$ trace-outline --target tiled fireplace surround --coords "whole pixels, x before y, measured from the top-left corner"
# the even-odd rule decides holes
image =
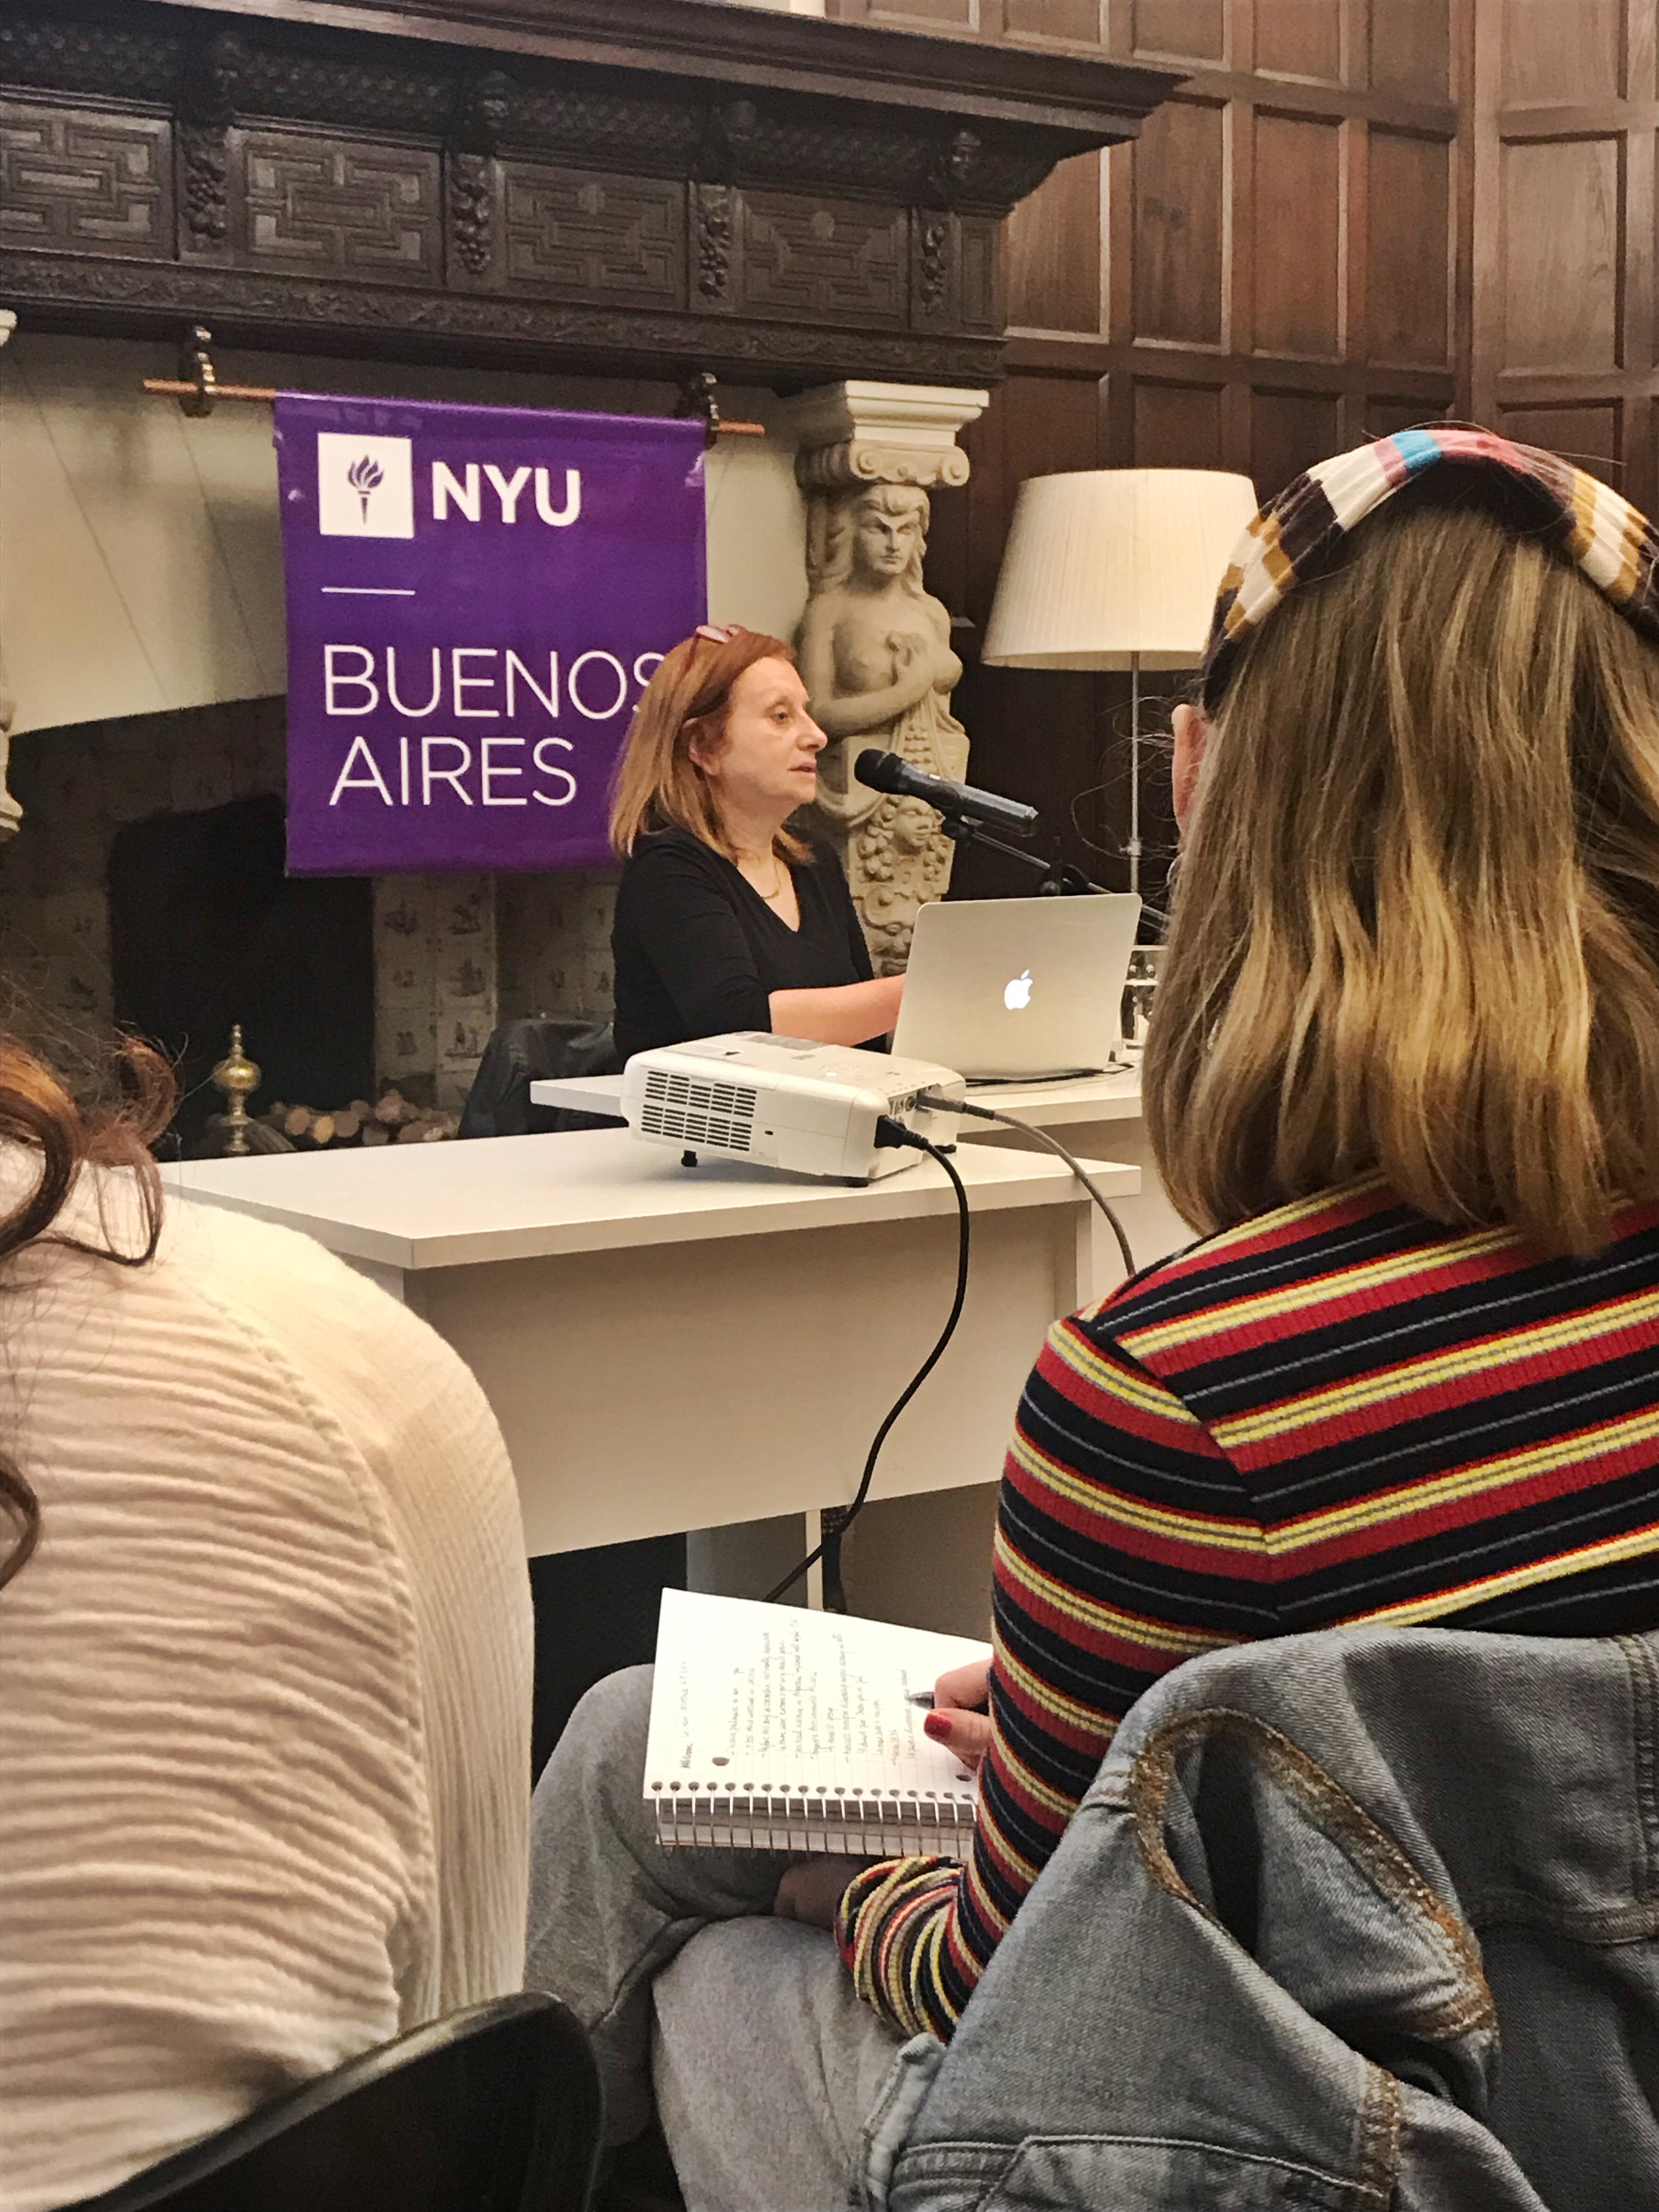
[[[0,850],[1,954],[46,1012],[89,1030],[108,1028],[113,1012],[106,878],[112,842],[125,826],[164,812],[189,813],[284,789],[284,702],[270,697],[40,732],[13,740],[9,782],[25,812],[21,831]],[[605,873],[495,877],[477,873],[383,877],[374,881],[374,1065],[378,1085],[396,1084],[416,1102],[458,1110],[490,1030],[500,1018],[529,1012],[608,1019],[611,1008],[610,933],[614,878]],[[258,1008],[248,1006],[243,1018],[248,1050],[259,1058]]]

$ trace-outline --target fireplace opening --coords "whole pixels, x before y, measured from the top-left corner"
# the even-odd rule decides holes
[[[186,1152],[204,1141],[209,1120],[224,1103],[208,1079],[238,1023],[263,1078],[254,1111],[279,1099],[331,1105],[374,1094],[374,888],[369,878],[289,878],[286,874],[283,799],[264,794],[197,811],[156,816],[118,830],[110,847],[107,885],[115,1019],[159,1045],[176,1061],[182,1095],[173,1128]]]

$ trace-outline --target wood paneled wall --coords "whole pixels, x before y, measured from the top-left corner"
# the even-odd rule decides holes
[[[1659,70],[1654,0],[1478,0],[1474,58],[1474,246],[1471,408],[1476,417],[1519,438],[1571,453],[1652,514],[1659,499],[1654,416],[1659,392],[1655,321],[1656,137],[1659,133]]]
[[[975,471],[967,491],[939,501],[931,570],[935,590],[983,632],[1017,487],[1030,474],[1095,466],[1215,466],[1250,474],[1264,497],[1320,455],[1456,407],[1469,343],[1470,59],[1473,0],[830,0],[844,17],[1028,41],[1068,40],[1191,72],[1134,143],[1065,164],[1010,220],[1010,377],[969,441]],[[1125,684],[1115,678],[971,668],[961,696],[978,781],[1031,799],[1074,859],[1109,885],[1127,880],[1115,852],[1126,830]],[[970,854],[957,870],[959,891],[1006,890],[1019,879],[995,860]],[[1144,836],[1168,849],[1173,831],[1161,806]],[[1143,872],[1157,885],[1161,858]]]
[[[1109,0],[829,0],[825,13],[832,18],[917,31],[950,33],[1039,45],[1075,46],[1097,49],[1108,43],[1104,26]]]
[[[1454,398],[1459,341],[1457,198],[1462,166],[1452,0],[1140,0],[1109,12],[1108,27],[1132,52],[1191,68],[1188,85],[1111,158],[1069,162],[1012,217],[1009,276],[1018,370],[1108,379],[1100,434],[1103,464],[1219,465],[1252,473],[1264,494],[1332,446],[1445,409]]]
[[[1319,455],[1446,411],[1572,454],[1652,514],[1659,509],[1659,40],[1655,0],[829,0],[842,17],[1038,45],[1067,44],[1187,69],[1189,77],[1132,143],[1063,165],[1010,221],[1010,377],[968,441],[975,465],[970,487],[939,501],[931,573],[946,603],[982,629],[1019,481],[1036,472],[1097,466],[1218,466],[1250,473],[1263,497]],[[1126,823],[1125,685],[1117,679],[971,668],[960,696],[978,781],[1036,802],[1073,859],[1115,885]],[[1012,889],[1019,878],[971,854],[957,872],[959,891]],[[1155,768],[1150,844],[1172,841]]]

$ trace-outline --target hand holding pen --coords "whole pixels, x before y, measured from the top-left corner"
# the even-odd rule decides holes
[[[968,1769],[975,1771],[991,1744],[992,1723],[988,1715],[989,1660],[985,1658],[947,1671],[939,1677],[933,1692],[912,1692],[911,1703],[928,1708],[923,1725],[926,1735],[951,1750]]]

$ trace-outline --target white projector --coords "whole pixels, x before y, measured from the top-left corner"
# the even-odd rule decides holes
[[[961,1099],[966,1091],[962,1076],[939,1066],[767,1033],[741,1031],[635,1054],[623,1074],[622,1112],[636,1136],[701,1156],[744,1159],[794,1172],[862,1183],[898,1171],[921,1156],[913,1148],[877,1146],[877,1121],[886,1115],[941,1147],[955,1144],[957,1116],[917,1106],[917,1094],[926,1091]]]

